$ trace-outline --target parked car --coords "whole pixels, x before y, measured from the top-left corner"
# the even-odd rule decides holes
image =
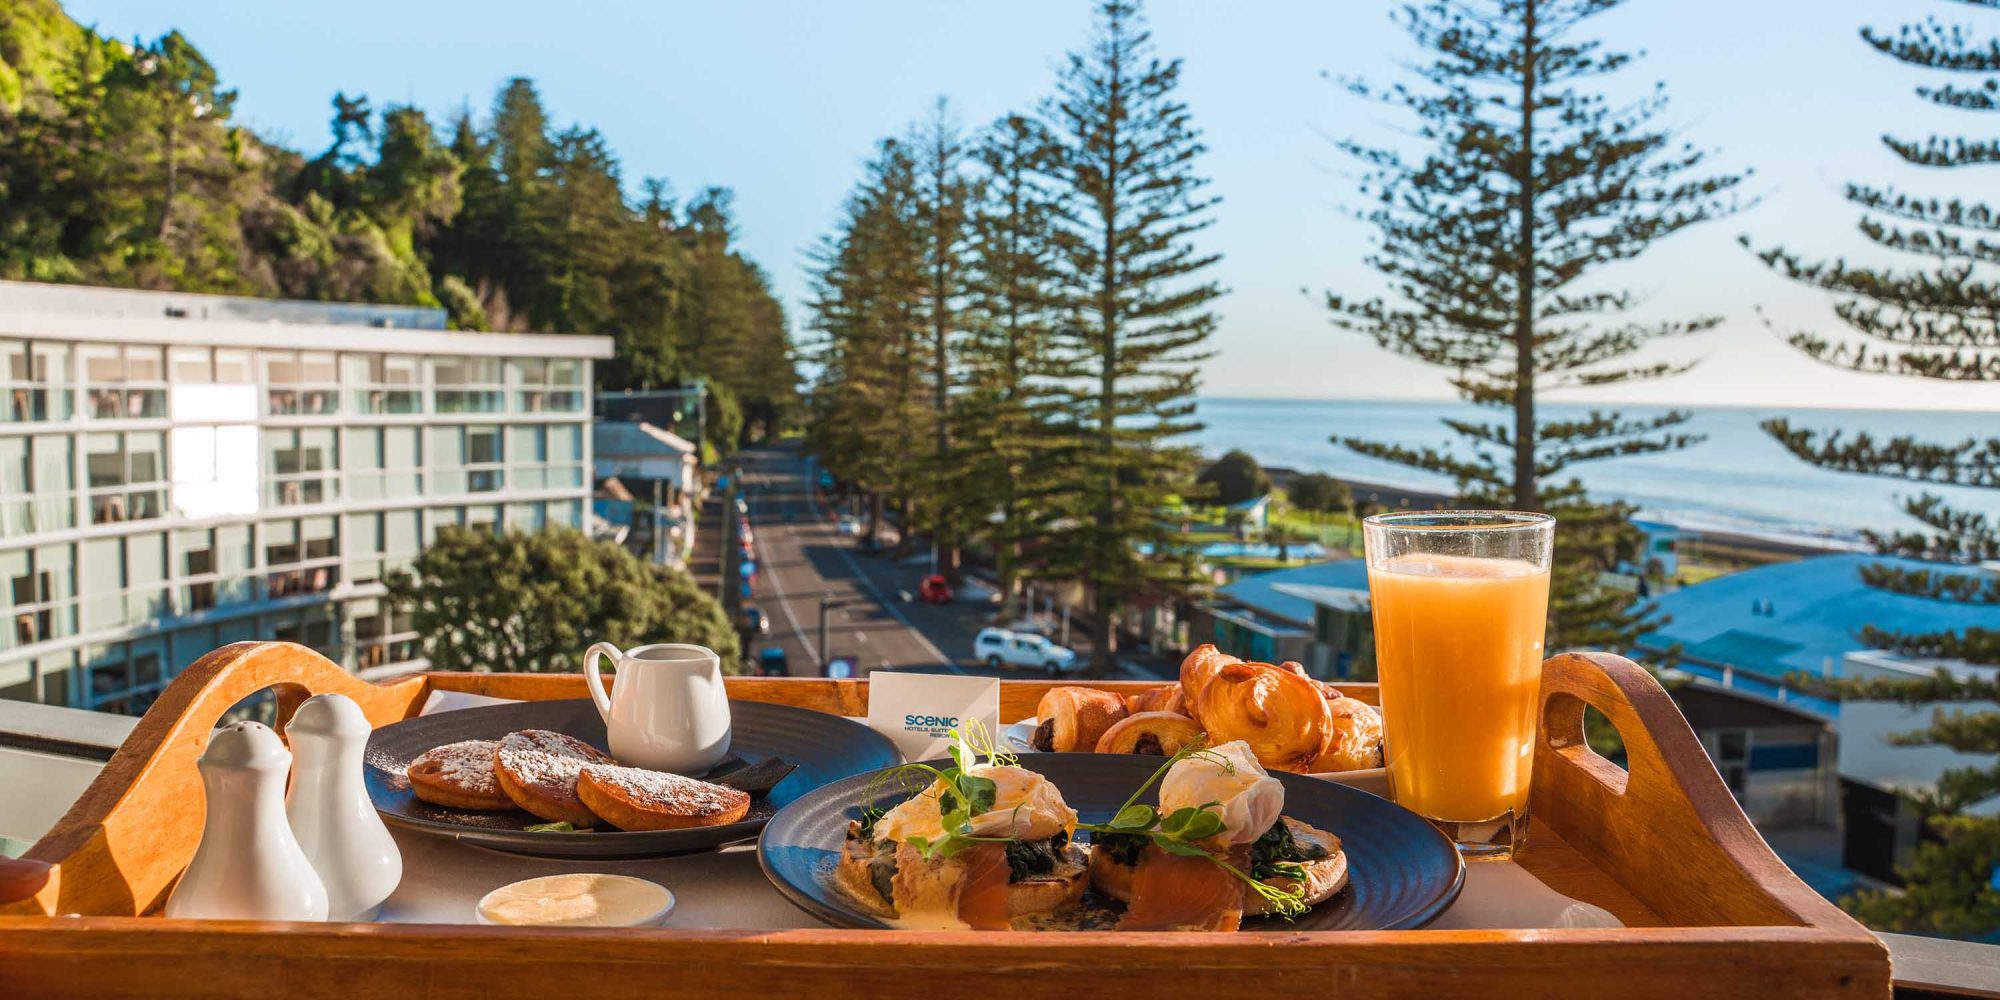
[[[920,599],[931,604],[943,604],[951,602],[953,598],[953,590],[942,575],[932,574],[924,578],[920,583],[918,592]]]
[[[748,632],[760,635],[768,635],[771,629],[769,616],[759,607],[752,605],[743,607],[743,628]]]
[[[739,515],[747,516],[749,510],[747,501],[743,496],[738,496],[735,501],[735,506]]]
[[[859,534],[860,530],[860,524],[858,519],[850,515],[843,515],[837,520],[836,527],[838,535],[851,536]]]
[[[760,674],[767,676],[789,676],[789,671],[786,651],[780,646],[766,646],[759,652],[757,664]]]
[[[1074,651],[1059,645],[1044,636],[989,627],[980,631],[974,639],[974,655],[988,666],[996,669],[1004,666],[1046,669],[1052,673],[1059,673],[1074,666],[1078,657]]]
[[[747,600],[754,597],[753,586],[753,579],[748,575],[743,575],[740,580],[739,594],[741,598]]]

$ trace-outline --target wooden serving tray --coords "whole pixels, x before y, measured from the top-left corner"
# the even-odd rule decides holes
[[[846,930],[610,930],[170,920],[156,915],[199,841],[204,803],[195,761],[216,721],[244,696],[275,687],[281,722],[309,694],[333,691],[354,697],[377,727],[415,715],[434,689],[526,700],[582,696],[580,675],[425,674],[369,685],[294,643],[242,642],[201,658],[168,688],[67,816],[0,878],[0,996],[270,997],[470,997],[949,996],[964,990],[1011,998],[1116,995],[1139,997],[1632,997],[1889,996],[1890,962],[1884,944],[1793,876],[1745,818],[1666,692],[1640,667],[1613,654],[1563,654],[1544,664],[1542,741],[1536,751],[1531,840],[1517,861],[1554,890],[1608,909],[1628,925],[1621,929],[1458,930],[1279,934],[913,932]],[[867,714],[866,680],[729,678],[730,697],[790,704],[852,717]],[[1629,773],[1585,747],[1584,706],[1599,708],[1625,736]],[[1030,717],[1050,681],[1002,681],[1002,722]],[[1342,684],[1343,690],[1372,703],[1373,686]],[[1146,682],[1098,682],[1103,689],[1146,688]]]

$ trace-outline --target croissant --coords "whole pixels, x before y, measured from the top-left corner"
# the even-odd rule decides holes
[[[1186,697],[1184,688],[1176,683],[1143,691],[1125,698],[1126,706],[1131,714],[1163,712],[1185,715]]]
[[[1080,687],[1057,687],[1046,692],[1038,705],[1037,716],[1041,720],[1031,741],[1036,750],[1046,752],[1090,752],[1106,730],[1129,714],[1123,697],[1112,692]]]
[[[1186,716],[1166,711],[1151,711],[1132,714],[1107,729],[1094,747],[1099,753],[1126,753],[1170,756],[1201,737],[1202,729]]]
[[[1270,664],[1234,662],[1221,666],[1189,699],[1195,718],[1215,745],[1243,739],[1266,768],[1298,772],[1305,772],[1322,751],[1331,722],[1327,702],[1315,681]]]
[[[1331,684],[1312,677],[1301,664],[1295,661],[1288,661],[1278,666],[1283,669],[1313,681],[1318,687],[1323,695],[1329,702],[1344,696],[1338,688]]]
[[[1326,742],[1309,769],[1314,773],[1358,770],[1382,766],[1383,727],[1379,712],[1372,706],[1350,697],[1337,697],[1328,702],[1330,724]]]
[[[1203,644],[1195,649],[1184,659],[1180,669],[1180,686],[1183,690],[1187,713],[1199,723],[1203,720],[1199,708],[1202,691],[1218,672],[1227,665],[1243,662],[1237,658],[1221,652],[1211,644]]]

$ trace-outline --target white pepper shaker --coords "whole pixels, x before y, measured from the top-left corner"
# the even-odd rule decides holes
[[[331,921],[371,920],[402,879],[400,849],[375,810],[364,785],[364,751],[371,728],[362,710],[352,699],[340,694],[321,694],[308,699],[297,710],[285,731],[296,757],[286,808],[294,836],[326,888]]]
[[[324,921],[328,912],[326,889],[293,835],[284,810],[285,783],[293,759],[275,732],[258,722],[239,722],[215,731],[198,763],[207,800],[201,840],[189,865],[165,906],[166,917],[186,918]]]

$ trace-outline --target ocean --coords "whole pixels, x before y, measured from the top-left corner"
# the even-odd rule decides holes
[[[1819,470],[1793,457],[1758,427],[1767,417],[1788,416],[1795,426],[1868,432],[1879,438],[1907,433],[1939,444],[2000,436],[2000,414],[1983,412],[1798,409],[1745,407],[1685,407],[1693,416],[1680,430],[1706,435],[1706,440],[1682,451],[1585,463],[1572,469],[1594,495],[1637,503],[1642,516],[1699,531],[1727,532],[1843,548],[1857,542],[1861,529],[1920,528],[1901,508],[1902,498],[1933,491],[1960,508],[2000,519],[2000,491],[1920,484]],[[1411,491],[1451,492],[1452,481],[1361,455],[1329,439],[1350,436],[1420,447],[1463,448],[1457,436],[1440,422],[1440,417],[1491,418],[1493,414],[1460,402],[1202,398],[1197,417],[1206,425],[1195,441],[1209,456],[1240,447],[1267,465],[1314,471]],[[1615,409],[1633,418],[1665,412],[1665,406],[1555,403],[1541,406],[1543,417],[1579,417],[1594,409]]]

